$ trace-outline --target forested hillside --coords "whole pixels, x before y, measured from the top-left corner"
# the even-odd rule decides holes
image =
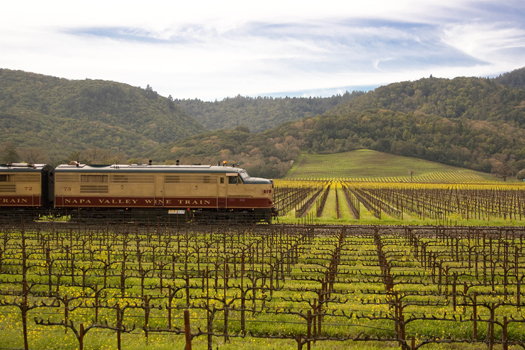
[[[523,126],[525,119],[525,90],[507,88],[490,79],[471,78],[443,79],[429,78],[411,82],[404,82],[382,87],[340,105],[320,116],[287,123],[262,133],[252,134],[243,129],[214,132],[205,134],[157,149],[150,155],[160,160],[186,159],[193,162],[213,163],[220,160],[238,163],[262,176],[275,177],[283,176],[302,151],[320,153],[331,153],[363,148],[367,148],[399,155],[408,156],[494,173],[499,176],[510,176],[525,167],[525,134]]]
[[[278,126],[284,122],[297,120],[322,114],[336,106],[349,101],[365,93],[356,91],[351,93],[347,92],[342,95],[336,95],[327,98],[315,97],[304,98],[290,97],[281,98],[263,97],[252,98],[239,96],[232,98],[226,98],[221,101],[208,102],[197,99],[179,100],[174,101],[210,130],[225,129],[232,129],[238,126],[246,126],[253,132],[259,132]]]
[[[465,120],[474,120],[494,122],[498,125],[502,123],[508,123],[513,126],[519,127],[525,124],[525,90],[505,87],[491,79],[475,78],[456,78],[451,80],[438,78],[429,78],[410,82],[404,82],[387,85],[379,88],[347,103],[339,109],[339,113],[346,111],[362,111],[370,109],[385,109],[407,113],[411,112],[429,115],[435,115],[447,118],[461,118]]]
[[[495,78],[495,81],[499,83],[509,87],[516,88],[525,89],[525,67],[524,67],[505,74],[498,76],[500,77]]]
[[[198,99],[174,99],[176,103],[182,107],[210,130],[229,129],[239,126],[246,126],[254,133],[278,126],[284,122],[297,120],[322,114],[339,105],[354,101],[348,106],[356,111],[377,108],[384,108],[396,111],[411,112],[420,111],[427,114],[434,114],[449,118],[462,117],[485,120],[500,120],[503,115],[512,120],[514,112],[513,108],[521,97],[508,92],[525,88],[525,67],[502,75],[494,79],[464,78],[450,79],[423,79],[413,82],[404,82],[381,87],[363,97],[365,93],[356,91],[326,98],[279,98],[259,97],[255,98],[239,96],[209,103]],[[501,88],[500,84],[506,86],[507,90]],[[497,111],[489,111],[495,107]]]
[[[230,163],[238,163],[260,176],[279,177],[284,175],[302,151],[321,153],[332,153],[367,148],[399,155],[409,156],[487,172],[494,172],[502,176],[510,176],[525,166],[525,136],[522,129],[516,129],[509,126],[499,130],[488,124],[481,124],[475,121],[452,120],[437,116],[430,116],[376,109],[359,112],[352,112],[337,110],[325,115],[296,122],[289,122],[259,134],[252,134],[241,128],[234,130],[224,130],[203,134],[159,148],[150,154],[155,160],[162,161],[179,159],[183,162],[213,164],[226,159]]]
[[[170,99],[159,96],[151,87],[143,89],[115,82],[95,80],[70,80],[19,71],[0,69],[0,132],[4,146],[15,147],[20,151],[40,149],[42,161],[62,159],[72,152],[92,148],[106,149],[123,155],[123,157],[140,156],[153,147],[205,131],[204,127]]]
[[[416,81],[391,84],[367,93],[355,92],[329,98],[250,98],[238,96],[218,102],[204,102],[197,100],[176,100],[161,97],[149,86],[143,89],[112,82],[87,80],[75,81],[16,71],[0,70],[0,154],[3,162],[7,159],[32,161],[45,158],[52,162],[74,159],[94,163],[126,162],[130,157],[134,163],[149,158],[160,163],[174,163],[178,159],[185,163],[215,164],[223,160],[244,166],[255,175],[269,177],[282,177],[303,152],[332,153],[365,148],[493,173],[499,176],[511,176],[525,167],[525,89],[510,87],[524,74],[521,69],[495,79],[473,78],[440,79],[432,77]],[[189,114],[198,115],[212,130],[220,126],[226,128],[209,132]],[[259,132],[274,123],[278,126]],[[504,77],[507,85],[499,84]]]

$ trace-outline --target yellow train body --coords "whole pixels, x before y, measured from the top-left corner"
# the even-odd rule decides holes
[[[165,209],[166,213],[181,213],[181,210],[203,213],[256,213],[267,222],[274,210],[273,195],[273,184],[271,180],[251,177],[241,168],[201,165],[188,166],[182,165],[159,166],[153,165],[126,165],[92,166],[73,163],[69,165],[61,165],[56,168],[55,191],[55,208],[99,208],[115,208],[128,210],[137,209]]]

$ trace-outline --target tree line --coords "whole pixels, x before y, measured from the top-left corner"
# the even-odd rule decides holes
[[[282,98],[264,97],[251,97],[238,95],[234,97],[212,102],[203,101],[199,99],[177,99],[173,101],[185,110],[210,130],[227,129],[232,129],[238,126],[246,126],[253,132],[259,132],[276,127],[285,122],[302,119],[306,117],[314,117],[364,94],[361,90],[351,92],[346,91],[343,95],[339,94],[328,97],[286,97]]]

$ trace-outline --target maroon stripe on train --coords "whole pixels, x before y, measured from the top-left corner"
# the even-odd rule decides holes
[[[116,207],[120,208],[147,207],[186,208],[234,208],[270,208],[274,205],[271,200],[267,198],[252,198],[248,197],[242,198],[225,198],[209,197],[205,198],[189,197],[156,198],[150,197],[104,197],[86,196],[82,197],[72,196],[55,196],[55,207],[105,207],[109,208]]]
[[[10,196],[0,195],[0,207],[33,207],[31,206],[37,207],[41,206],[41,199],[40,195],[28,196]]]

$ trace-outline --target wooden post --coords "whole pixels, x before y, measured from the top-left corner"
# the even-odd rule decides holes
[[[241,277],[241,330],[242,334],[246,334],[246,318],[245,314],[246,304],[246,291],[244,288],[244,281],[243,277],[245,273],[244,256],[244,252],[242,255]]]
[[[314,313],[313,318],[313,337],[315,338],[317,335],[317,316],[316,318],[317,311],[317,300],[318,299],[314,298],[313,305],[313,309]],[[314,342],[315,344],[315,339]]]
[[[189,275],[187,269],[186,270],[185,280],[186,284],[185,286],[186,298],[186,304],[188,308],[190,303],[189,285]]]
[[[401,301],[400,302],[400,310],[399,308],[400,315],[399,313],[400,331],[401,339],[402,343],[401,344],[402,350],[406,350],[406,342],[405,327],[403,311]]]
[[[466,281],[464,282],[463,297],[463,305],[464,303],[463,310],[464,315],[466,312],[467,297],[468,287]]]
[[[82,323],[79,326],[79,350],[83,350],[83,343],[84,331],[84,327]]]
[[[474,340],[477,340],[477,292],[474,292],[473,299],[473,336]]]
[[[98,303],[99,305],[98,296],[99,298],[98,286],[99,285],[95,284],[95,323],[98,323]]]
[[[399,306],[398,304],[397,291],[395,295],[394,308],[394,322],[396,338],[399,342],[400,339],[399,326]]]
[[[118,303],[117,303],[116,307],[117,315],[117,349],[120,350],[121,350],[121,323],[120,307]]]
[[[438,268],[439,273],[438,282],[438,294],[441,295],[442,282],[442,278],[443,260],[440,260],[440,262]]]
[[[68,298],[66,294],[64,297],[64,322],[67,326],[68,322]],[[65,327],[65,334],[67,334],[67,327]]]
[[[168,290],[168,329],[171,329],[172,327],[172,287],[173,286],[169,285]]]
[[[185,336],[186,344],[185,350],[190,350],[192,349],[191,340],[190,318],[190,317],[188,309],[185,309],[184,312]]]
[[[516,279],[518,279],[518,246],[514,247],[514,274],[516,275]]]
[[[228,328],[229,310],[228,306],[227,308],[226,306],[224,309],[224,341],[225,343],[229,341]],[[224,299],[225,301],[226,299],[226,295],[225,295]]]
[[[516,297],[517,309],[520,310],[520,280],[519,280],[516,275],[517,284],[516,289]]]
[[[508,344],[507,325],[507,318],[505,315],[503,318],[502,337],[503,346],[503,350],[508,350]]]
[[[453,307],[453,310],[456,311],[456,288],[457,276],[457,272],[454,272],[454,276],[452,288]]]
[[[311,348],[310,340],[309,340],[311,337],[311,320],[312,322],[311,314],[311,310],[308,310],[307,313],[307,350],[310,350]]]
[[[144,296],[144,300],[145,318],[145,323],[144,327],[145,333],[145,337],[148,338],[149,318],[149,312],[148,295]]]
[[[317,309],[318,315],[318,321],[317,326],[318,328],[317,333],[319,337],[321,336],[322,332],[321,333],[322,314],[322,307],[324,299],[324,290],[322,287],[320,294],[319,292],[320,298],[319,296],[318,311]]]
[[[27,319],[28,304],[27,301],[28,291],[27,287],[25,261],[24,262],[24,269],[23,273],[24,273],[23,279],[24,277],[23,284],[23,290],[22,313],[23,331],[24,343],[24,349],[27,350],[29,349],[28,340]],[[23,253],[25,258],[25,250]],[[25,242],[22,244],[25,245]]]
[[[489,322],[490,333],[489,334],[489,349],[492,350],[494,345],[494,326],[495,316],[494,318],[495,312],[495,306],[493,302],[491,305],[491,314]]]

